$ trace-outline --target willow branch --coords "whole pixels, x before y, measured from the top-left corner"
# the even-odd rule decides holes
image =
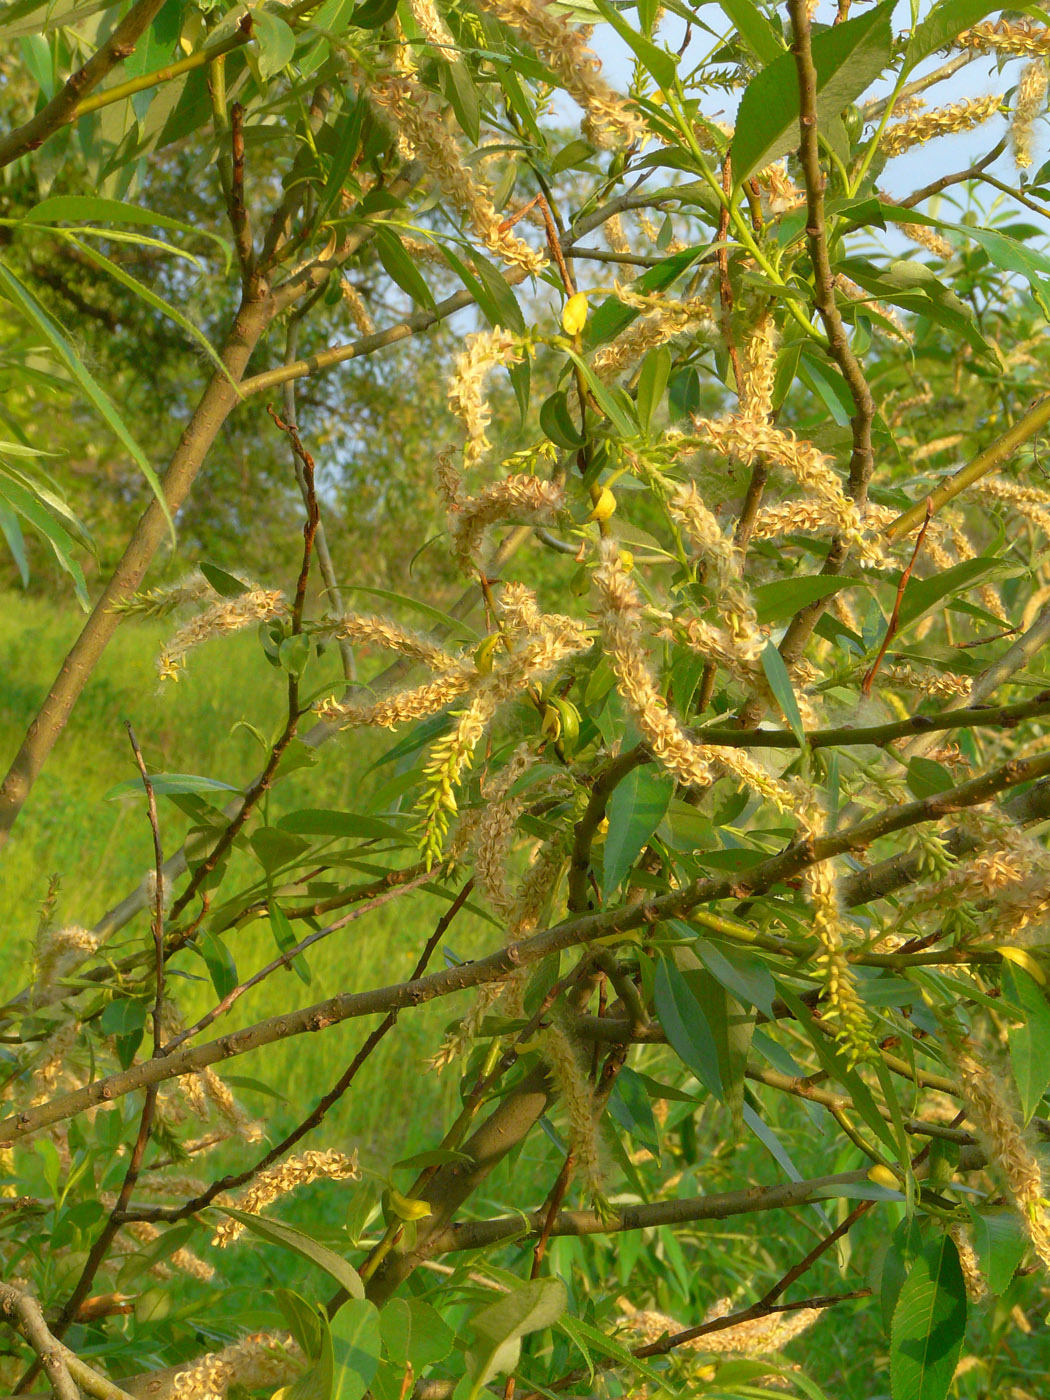
[[[914,802],[889,807],[867,820],[830,835],[794,842],[778,854],[730,879],[701,878],[657,898],[575,917],[477,960],[398,985],[356,993],[344,993],[308,1007],[259,1022],[192,1049],[184,1048],[159,1060],[147,1061],[0,1121],[0,1146],[145,1086],[175,1078],[279,1040],[325,1028],[348,1019],[412,1006],[498,980],[557,951],[688,914],[697,905],[761,892],[819,862],[850,851],[863,850],[879,838],[987,801],[1001,791],[1050,774],[1050,753],[1030,758],[1011,760],[970,781]],[[999,956],[990,950],[950,950],[959,962],[995,960]],[[866,954],[870,957],[905,956]]]
[[[33,1297],[6,1283],[0,1283],[0,1308],[16,1331],[29,1343],[36,1355],[38,1364],[45,1372],[56,1400],[80,1400],[78,1389],[70,1373],[63,1348],[48,1327],[38,1302]]]
[[[29,121],[0,140],[0,167],[6,166],[26,153],[38,148],[56,131],[76,118],[78,106],[87,95],[103,81],[110,71],[132,54],[138,41],[162,7],[164,0],[137,0],[109,38],[82,67],[72,74],[58,93]]]

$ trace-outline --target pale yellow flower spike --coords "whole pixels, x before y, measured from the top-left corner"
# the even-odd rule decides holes
[[[774,1314],[749,1320],[683,1343],[682,1349],[708,1354],[724,1353],[758,1357],[780,1349],[792,1339],[807,1330],[821,1317],[824,1310],[812,1308]],[[647,1343],[655,1342],[665,1335],[676,1335],[693,1325],[654,1310],[636,1310],[622,1297],[619,1303],[625,1315],[618,1320]],[[704,1316],[705,1323],[730,1314],[730,1299],[722,1299]]]
[[[159,674],[162,680],[178,680],[187,652],[212,638],[228,634],[287,613],[287,606],[280,591],[251,586],[244,594],[232,599],[219,599],[185,624],[162,650],[157,663]]]
[[[734,775],[786,812],[794,810],[795,798],[788,788],[738,750],[728,750],[696,743],[687,736],[669,710],[649,670],[643,645],[640,621],[642,606],[636,587],[622,563],[618,543],[609,536],[600,542],[602,562],[593,577],[601,599],[600,615],[609,658],[617,678],[619,691],[658,762],[682,784],[704,786],[712,780],[714,765]]]
[[[348,1155],[333,1149],[324,1151],[310,1150],[265,1168],[239,1198],[228,1204],[244,1213],[256,1216],[276,1200],[299,1187],[319,1179],[356,1181],[361,1179],[356,1150]],[[224,1248],[234,1242],[243,1232],[245,1227],[240,1221],[230,1218],[219,1223],[211,1240],[212,1245]]]
[[[549,0],[481,0],[482,6],[526,40],[550,68],[566,91],[585,112],[581,129],[588,140],[600,148],[642,141],[645,134],[644,124],[600,75],[601,65],[587,45],[588,31],[573,27]]]
[[[457,358],[455,371],[448,384],[447,396],[450,409],[463,423],[468,438],[463,453],[464,467],[468,469],[479,462],[491,445],[486,435],[486,430],[491,420],[491,410],[484,396],[484,386],[487,376],[494,368],[519,362],[522,357],[517,342],[509,332],[498,327],[469,335],[465,339],[465,349]]]
[[[743,382],[739,387],[741,410],[746,417],[761,421],[766,420],[772,412],[772,401],[776,371],[777,342],[776,327],[772,316],[767,311],[758,321],[745,347],[743,371]]]
[[[823,1020],[831,1025],[851,1067],[859,1060],[869,1058],[873,1051],[872,1031],[868,1015],[858,995],[854,976],[846,955],[844,943],[844,924],[839,907],[832,863],[824,860],[808,867],[805,876],[813,909],[813,931],[822,947],[815,964],[825,981],[826,1007],[823,1013]]]
[[[479,183],[464,162],[459,146],[429,93],[416,78],[406,54],[400,48],[395,51],[391,67],[378,75],[362,80],[362,87],[373,104],[388,114],[405,145],[425,163],[447,197],[468,222],[487,248],[505,261],[529,274],[538,274],[546,265],[546,258],[510,230],[505,228],[487,187]]]
[[[1021,170],[1032,165],[1032,139],[1035,120],[1045,107],[1048,83],[1046,60],[1040,57],[1026,66],[1022,73],[1017,90],[1011,130],[1011,136],[1015,162]]]
[[[1050,1273],[1050,1223],[1039,1161],[1029,1147],[1001,1088],[991,1073],[971,1052],[960,1055],[958,1065],[962,1089],[974,1126],[983,1140],[992,1162],[999,1168],[1016,1203],[1035,1252],[1046,1270]]]
[[[553,523],[564,502],[563,487],[535,476],[517,473],[486,486],[478,495],[464,499],[450,518],[450,531],[454,549],[463,567],[469,570],[480,550],[486,529],[497,522],[511,520],[518,523],[541,524]]]
[[[412,15],[430,45],[444,51],[452,51],[455,47],[454,41],[436,7],[433,0],[409,0]]]
[[[1001,20],[995,23],[986,22],[961,32],[953,42],[958,47],[1020,55],[1050,55],[1050,28],[1033,26],[1029,21],[1014,22]]]
[[[887,128],[880,141],[880,147],[889,158],[901,154],[916,145],[937,137],[974,128],[982,124],[997,112],[1003,100],[1002,94],[977,98],[971,98],[912,117]]]
[[[265,1389],[270,1391],[291,1381],[303,1368],[305,1360],[296,1342],[291,1337],[269,1333],[258,1333],[245,1336],[236,1343],[216,1353],[209,1353],[186,1369],[175,1373],[171,1388],[171,1400],[224,1400],[231,1386],[235,1385],[246,1391]]]

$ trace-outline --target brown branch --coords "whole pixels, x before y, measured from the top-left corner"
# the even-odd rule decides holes
[[[230,134],[232,158],[228,212],[244,286],[248,287],[255,272],[255,263],[252,232],[244,195],[245,149],[243,124],[244,110],[240,103],[234,102],[230,110]]]
[[[138,41],[162,7],[163,0],[137,0],[109,38],[82,67],[72,74],[58,93],[28,122],[12,131],[0,140],[0,168],[42,145],[54,132],[75,119],[77,104],[101,83],[111,70],[132,54]]]
[[[938,178],[914,193],[906,199],[898,201],[889,199],[884,193],[880,193],[880,199],[885,202],[896,204],[903,209],[913,209],[926,200],[953,185],[983,176],[984,170],[1002,155],[1006,148],[1007,140],[1005,136],[983,157],[965,170],[949,174]],[[1024,201],[1022,197],[1005,185],[1004,190],[1015,195]]]
[[[55,1400],[80,1400],[78,1389],[70,1374],[64,1355],[64,1350],[48,1327],[38,1302],[28,1294],[5,1283],[0,1283],[0,1308],[15,1329],[29,1344],[36,1354],[37,1360],[32,1369],[34,1376],[39,1368],[43,1369],[49,1381]]]
[[[878,672],[890,644],[897,631],[900,611],[906,588],[923,545],[932,515],[932,501],[928,499],[926,505],[926,512],[922,527],[916,540],[911,558],[902,573],[899,581],[893,606],[883,641],[873,663],[862,679],[861,692],[864,696],[869,696],[872,684]]]

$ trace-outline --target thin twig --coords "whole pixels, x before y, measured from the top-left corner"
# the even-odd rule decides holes
[[[155,794],[140,748],[130,721],[125,722],[133,753],[142,778],[147,800],[147,811],[153,839],[154,851],[155,889],[152,929],[154,944],[155,997],[153,1014],[154,1056],[160,1055],[163,1036],[162,1028],[165,956],[164,949],[164,861]]]
[[[36,1354],[37,1360],[33,1368],[33,1375],[40,1367],[44,1370],[56,1400],[80,1400],[79,1392],[63,1355],[64,1349],[49,1329],[39,1304],[33,1297],[6,1283],[0,1283],[0,1309],[8,1318],[15,1329],[29,1344]]]
[[[921,550],[932,516],[932,501],[927,499],[925,520],[916,541],[911,558],[902,573],[898,584],[895,599],[882,644],[874,661],[862,680],[861,689],[862,695],[869,696],[872,684],[879,670],[888,648],[898,629],[899,616],[906,588]]]

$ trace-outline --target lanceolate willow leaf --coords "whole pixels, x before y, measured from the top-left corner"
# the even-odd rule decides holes
[[[167,520],[173,540],[175,535],[175,527],[159,480],[145,452],[136,440],[109,395],[88,371],[58,324],[31,292],[4,264],[0,261],[0,287],[15,306],[38,330],[70,375],[131,455],[151,488]]]

